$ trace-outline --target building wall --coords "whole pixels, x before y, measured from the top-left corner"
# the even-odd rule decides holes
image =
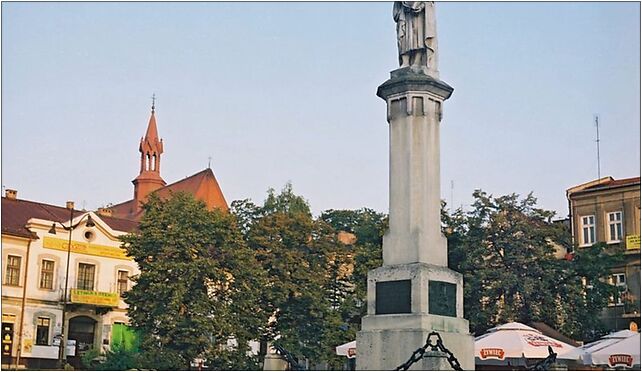
[[[640,236],[640,184],[636,184],[599,190],[579,192],[570,195],[573,223],[573,234],[575,242],[580,249],[592,245],[586,243],[583,238],[582,216],[595,215],[595,228],[596,242],[606,242],[610,252],[623,252],[625,261],[620,265],[612,268],[612,274],[624,274],[626,281],[626,287],[630,295],[625,304],[613,304],[604,310],[603,319],[608,328],[613,330],[628,329],[632,321],[640,327],[640,248],[627,248],[627,237]],[[608,213],[622,211],[622,239],[618,241],[610,241]]]
[[[53,361],[58,358],[59,347],[55,343],[55,336],[61,334],[62,324],[62,300],[65,284],[68,232],[60,228],[55,235],[48,232],[53,222],[31,219],[27,227],[39,237],[33,240],[6,235],[2,235],[2,296],[3,302],[2,311],[4,320],[15,316],[12,355],[15,361],[17,354],[19,339],[19,324],[23,322],[21,364],[32,365],[41,365],[33,362],[45,360]],[[111,327],[115,322],[128,324],[127,304],[118,296],[114,295],[118,290],[117,270],[127,270],[131,276],[139,273],[136,263],[125,255],[118,237],[125,233],[112,230],[92,212],[92,217],[96,223],[96,227],[86,227],[83,222],[77,229],[72,230],[72,249],[69,262],[68,299],[72,289],[77,288],[78,268],[81,263],[96,265],[93,290],[97,295],[106,294],[117,301],[116,306],[73,303],[68,305],[67,322],[77,316],[89,317],[95,321],[93,346],[104,350],[109,347]],[[7,285],[7,259],[9,255],[21,257],[20,279],[19,286]],[[46,345],[36,345],[37,323],[39,317],[48,318],[50,322]],[[43,275],[43,260],[54,261],[52,289],[40,288]],[[23,291],[26,279],[26,302],[24,312],[24,319],[20,319]],[[96,297],[91,291],[86,298],[93,302]],[[27,263],[27,246],[30,241],[28,265]],[[128,289],[133,284],[128,280]],[[8,358],[3,358],[5,365]]]
[[[574,227],[574,236],[578,245],[582,246],[582,216],[591,215],[595,215],[596,234],[597,241],[602,242],[607,242],[608,224],[607,216],[609,212],[623,211],[623,235],[640,235],[640,190],[638,186],[599,191],[572,196]]]

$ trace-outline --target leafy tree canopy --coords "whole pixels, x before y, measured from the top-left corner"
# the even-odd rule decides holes
[[[541,321],[577,339],[586,340],[592,334],[600,334],[599,313],[606,304],[614,287],[598,279],[608,276],[609,268],[618,257],[605,254],[603,247],[599,246],[579,251],[571,261],[557,259],[554,255],[556,249],[566,250],[570,245],[570,235],[562,225],[550,222],[555,213],[537,208],[535,197],[531,194],[521,200],[517,194],[495,197],[477,189],[473,195],[475,200],[469,213],[458,210],[451,215],[443,214],[444,232],[448,239],[449,253],[449,266],[464,275],[464,297],[465,317],[471,322],[471,331],[479,335],[492,326],[511,321],[526,323]],[[594,285],[587,287],[582,284],[586,279]]]
[[[128,253],[137,262],[141,273],[132,279],[137,283],[125,296],[132,325],[142,336],[141,349],[155,369],[189,369],[190,362],[199,357],[208,356],[210,364],[233,368],[232,364],[226,363],[229,358],[228,340],[235,339],[238,345],[231,354],[245,355],[248,350],[247,342],[257,334],[259,327],[267,321],[267,315],[260,306],[259,299],[264,277],[255,260],[251,251],[247,248],[237,227],[234,216],[219,210],[208,211],[203,203],[184,193],[176,193],[166,201],[152,195],[144,206],[145,213],[140,223],[140,231],[127,235],[124,239]]]

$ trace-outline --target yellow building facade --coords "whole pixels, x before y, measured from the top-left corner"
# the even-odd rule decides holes
[[[120,236],[136,229],[137,223],[103,216],[93,212],[74,211],[72,220],[72,209],[17,199],[16,191],[8,190],[6,196],[2,198],[2,282],[3,366],[18,364],[34,368],[54,368],[60,356],[61,334],[68,338],[66,356],[70,364],[80,366],[79,355],[93,348],[104,350],[109,348],[113,338],[111,332],[114,324],[128,324],[127,305],[120,296],[132,286],[130,277],[139,273],[136,263],[128,257],[121,245]],[[63,332],[63,309],[65,313],[65,323]],[[63,227],[77,226],[69,231]],[[90,219],[92,227],[86,224]]]
[[[609,282],[619,287],[622,295],[611,299],[609,306],[604,310],[603,319],[608,328],[612,330],[631,329],[640,329],[640,207],[640,177],[615,180],[612,176],[603,178],[572,187],[567,190],[567,197],[569,202],[571,229],[575,245],[580,249],[599,243],[606,243],[609,252],[621,252],[624,256],[624,262],[620,265],[613,267]]]

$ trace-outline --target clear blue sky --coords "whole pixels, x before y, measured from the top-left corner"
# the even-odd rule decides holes
[[[19,198],[61,205],[70,198],[89,209],[130,199],[139,165],[138,144],[148,122],[152,93],[157,93],[157,124],[165,145],[161,169],[168,184],[206,168],[209,159],[228,202],[246,197],[262,203],[268,188],[280,189],[288,180],[311,204],[314,211],[368,207],[388,212],[388,136],[384,102],[375,95],[376,89],[398,65],[392,3],[2,3],[2,186],[19,190]],[[441,78],[455,88],[452,98],[445,103],[441,146],[442,197],[450,203],[452,179],[454,206],[471,204],[473,189],[480,188],[495,195],[535,192],[541,207],[567,215],[565,188],[597,178],[594,114],[600,114],[602,174],[620,178],[640,176],[640,3],[437,3]]]

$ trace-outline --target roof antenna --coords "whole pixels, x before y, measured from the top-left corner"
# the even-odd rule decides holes
[[[156,99],[155,94],[154,92],[151,98],[152,100],[152,113],[156,112],[155,111],[155,101]]]
[[[597,165],[598,179],[598,183],[599,183],[601,179],[600,158],[600,147],[599,126],[599,117],[596,113],[596,115],[594,115],[596,130],[596,135],[597,155]]]

